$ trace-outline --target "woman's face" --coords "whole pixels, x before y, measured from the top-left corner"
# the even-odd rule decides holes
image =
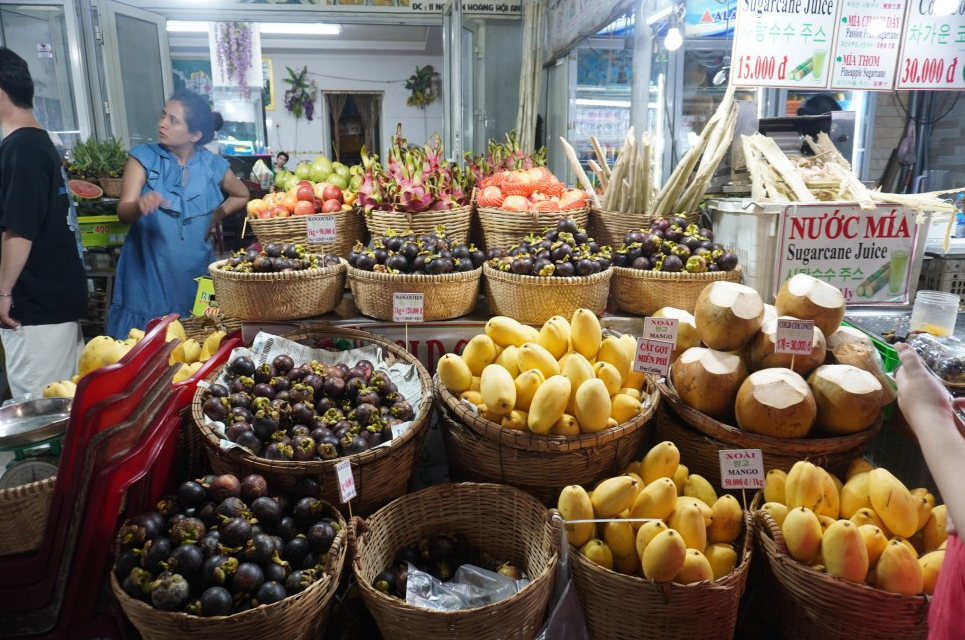
[[[159,143],[172,147],[192,145],[201,138],[201,132],[190,132],[186,122],[184,106],[178,101],[172,100],[167,102],[162,110],[159,123],[158,136]]]

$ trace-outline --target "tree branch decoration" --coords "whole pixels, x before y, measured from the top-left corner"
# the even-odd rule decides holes
[[[247,72],[251,65],[252,59],[252,35],[250,23],[245,22],[217,22],[215,26],[215,35],[217,54],[217,58],[221,71],[222,80],[230,81],[235,80],[244,99],[250,99],[251,91],[247,79]]]
[[[434,71],[432,65],[427,65],[421,68],[417,66],[415,74],[409,77],[405,84],[405,88],[411,91],[411,94],[407,100],[407,105],[418,107],[424,109],[438,98],[439,94],[439,73]]]
[[[314,113],[314,97],[317,89],[314,81],[309,79],[306,65],[299,73],[286,66],[289,77],[282,80],[291,87],[285,91],[285,108],[297,119],[304,115],[307,121],[312,122]]]

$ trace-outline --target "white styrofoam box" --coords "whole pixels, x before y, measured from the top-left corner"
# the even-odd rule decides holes
[[[776,276],[776,255],[783,204],[758,204],[749,199],[711,199],[705,209],[711,217],[714,241],[737,254],[743,274],[743,283],[759,292],[766,303],[773,303],[774,280]]]

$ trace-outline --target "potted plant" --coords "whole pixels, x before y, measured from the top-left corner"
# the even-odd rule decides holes
[[[122,174],[128,158],[128,153],[118,140],[112,139],[105,141],[101,141],[91,138],[86,141],[79,141],[72,150],[73,160],[69,168],[69,172],[72,176],[89,181],[98,181],[106,196],[116,197],[120,195]]]

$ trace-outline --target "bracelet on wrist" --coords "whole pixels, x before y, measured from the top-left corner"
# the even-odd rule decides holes
[[[12,298],[13,293],[0,293],[0,297],[10,297]]]

